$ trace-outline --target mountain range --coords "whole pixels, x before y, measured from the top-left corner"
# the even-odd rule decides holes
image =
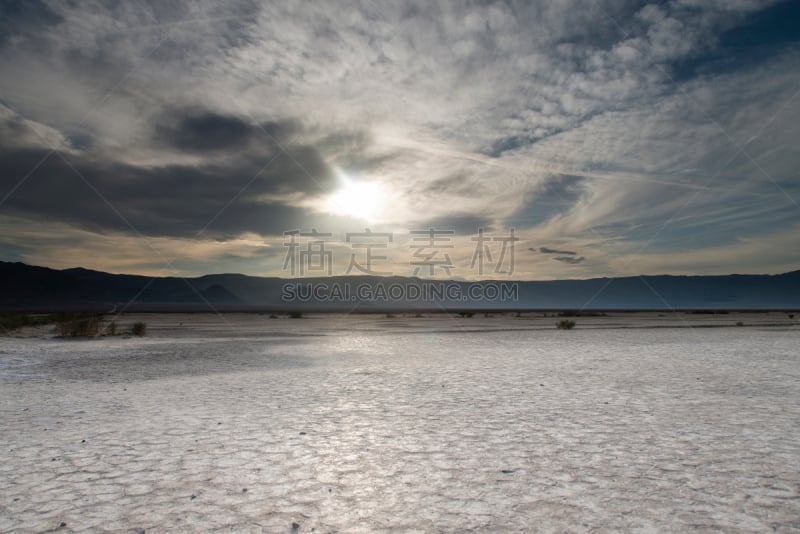
[[[107,311],[124,309],[131,311],[376,311],[408,309],[431,310],[517,310],[530,309],[553,310],[580,309],[594,310],[747,309],[800,309],[800,271],[774,275],[721,275],[681,276],[665,275],[543,281],[492,281],[478,282],[431,280],[408,277],[350,276],[292,279],[250,276],[239,274],[214,274],[190,278],[113,274],[81,268],[58,270],[19,263],[0,262],[0,310],[47,311],[73,309]]]

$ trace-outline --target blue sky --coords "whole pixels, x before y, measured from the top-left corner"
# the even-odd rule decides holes
[[[478,229],[500,238],[513,226],[518,237],[513,274],[506,267],[488,277],[539,279],[645,274],[776,273],[800,268],[800,184],[797,143],[800,138],[800,4],[791,1],[709,0],[632,1],[580,0],[555,2],[355,2],[317,3],[200,2],[114,3],[4,2],[0,14],[0,259],[62,268],[80,266],[111,271],[164,275],[224,272],[285,276],[285,230],[329,232],[335,274],[344,273],[353,250],[345,234],[369,229],[394,235],[380,271],[411,275],[411,231],[433,227],[454,233],[447,252],[456,278],[479,278],[471,264]],[[575,252],[567,258],[541,249]]]

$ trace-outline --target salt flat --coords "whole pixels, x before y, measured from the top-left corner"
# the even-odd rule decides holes
[[[519,531],[796,531],[800,528],[800,330],[784,314],[694,317],[619,316],[579,318],[575,331],[555,331],[552,318],[327,316],[271,319],[264,315],[197,315],[129,316],[122,322],[147,321],[148,337],[58,340],[43,328],[0,339],[0,531],[238,532]],[[745,328],[687,328],[736,324],[741,319]]]

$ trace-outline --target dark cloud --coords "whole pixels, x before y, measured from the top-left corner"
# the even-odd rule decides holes
[[[212,150],[228,150],[244,147],[258,132],[258,128],[247,121],[234,116],[215,113],[207,110],[182,110],[164,113],[160,118],[155,128],[155,141],[164,143],[178,149],[193,152],[200,152]]]
[[[558,257],[552,258],[553,260],[569,264],[578,264],[584,262],[585,258],[583,256],[577,257],[567,256]]]
[[[279,234],[289,228],[338,228],[345,224],[358,226],[360,222],[341,217],[317,214],[303,208],[264,200],[264,196],[301,192],[308,196],[330,192],[338,186],[335,176],[316,147],[305,145],[286,146],[286,152],[270,147],[242,152],[235,162],[223,164],[213,162],[194,166],[177,164],[154,167],[142,167],[106,160],[91,152],[57,152],[31,145],[35,138],[28,124],[18,117],[0,121],[0,199],[32,170],[36,169],[2,206],[2,211],[37,220],[64,222],[97,231],[132,231],[120,215],[145,235],[191,236],[214,218],[206,235],[230,237],[245,232],[264,234]],[[224,144],[221,131],[241,133],[242,124],[222,120],[208,114],[213,119],[189,123],[197,132],[212,130],[214,139]],[[194,139],[188,134],[182,141],[187,146],[201,146],[205,141]],[[82,180],[81,175],[115,208],[113,209]],[[228,202],[235,198],[234,202],[218,215]],[[26,143],[11,143],[24,137]]]
[[[94,144],[95,140],[92,135],[86,132],[72,132],[67,135],[67,139],[69,143],[72,148],[85,151],[86,150],[91,149]]]
[[[276,141],[280,143],[291,141],[293,137],[302,131],[302,125],[299,121],[291,119],[286,120],[265,122],[258,124],[258,129],[261,134],[268,138]],[[326,140],[317,143],[318,148],[324,148]]]
[[[198,155],[235,155],[239,160],[250,159],[254,165],[262,164],[281,151],[286,151],[288,159],[303,173],[311,175],[312,182],[327,181],[317,179],[326,177],[331,173],[321,154],[337,154],[338,162],[353,170],[368,169],[380,163],[380,159],[363,157],[363,152],[372,140],[364,131],[357,130],[328,133],[314,141],[313,147],[299,144],[297,139],[317,133],[312,129],[306,129],[300,120],[290,118],[254,123],[250,119],[204,109],[167,109],[159,115],[153,128],[153,142],[159,150],[186,152]],[[320,183],[309,183],[312,194],[321,188],[328,190]]]
[[[574,256],[578,253],[573,251],[569,251],[553,249],[546,247],[541,247],[538,251],[544,254],[556,254]]]
[[[242,190],[258,170],[251,168],[234,169],[230,176],[224,169],[171,166],[164,168],[143,169],[121,165],[96,166],[91,162],[67,155],[74,168],[139,231],[148,235],[190,236],[204,226]],[[55,153],[49,157],[7,201],[2,210],[37,219],[46,219],[70,223],[100,231],[109,230],[130,231],[127,224]],[[317,215],[301,208],[258,200],[260,195],[280,190],[310,187],[305,175],[297,169],[292,169],[292,161],[279,166],[292,173],[269,174],[254,181],[210,226],[208,234],[234,235],[249,231],[264,234],[280,233],[288,227],[322,226],[342,223],[340,218]],[[47,155],[46,151],[22,150],[0,155],[0,164],[6,172],[1,182],[4,195],[20,179]]]

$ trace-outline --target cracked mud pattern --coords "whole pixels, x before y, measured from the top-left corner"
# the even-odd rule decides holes
[[[288,335],[286,329],[313,330],[285,321],[239,337],[224,328],[204,337],[202,328],[183,336],[153,327],[152,338],[81,341],[0,338],[0,531],[230,532],[529,531],[797,531],[800,527],[800,334],[794,329],[702,329],[444,332],[409,324],[386,335],[381,328],[327,327],[317,336]]]

